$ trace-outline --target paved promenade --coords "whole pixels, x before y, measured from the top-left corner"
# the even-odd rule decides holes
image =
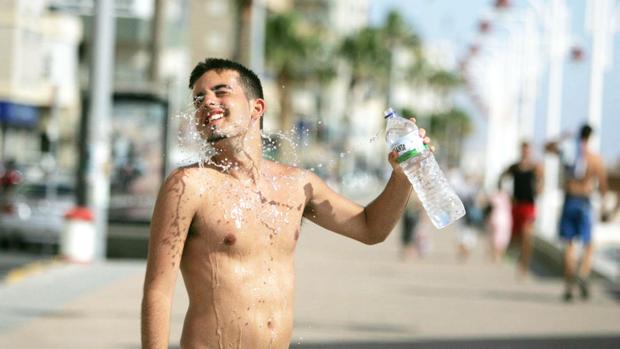
[[[295,328],[292,348],[610,348],[620,348],[620,303],[607,291],[603,282],[594,283],[591,300],[584,302],[578,299],[569,305],[561,302],[562,281],[559,277],[531,275],[527,280],[517,280],[514,265],[509,258],[495,265],[486,260],[484,241],[480,239],[472,257],[465,262],[457,259],[454,232],[450,230],[433,233],[432,250],[426,258],[405,263],[398,259],[398,234],[392,234],[385,243],[375,246],[368,246],[340,237],[305,221],[297,252],[297,281]],[[10,282],[0,283],[0,348],[38,348],[55,349],[78,348],[139,348],[139,317],[144,261],[111,261],[89,265],[70,265],[52,262]],[[179,281],[172,313],[171,347],[177,349],[187,300],[183,287]]]

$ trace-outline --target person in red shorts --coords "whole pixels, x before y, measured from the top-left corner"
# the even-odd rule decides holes
[[[512,240],[520,244],[519,271],[522,276],[526,276],[529,268],[532,246],[532,237],[536,215],[535,199],[542,189],[543,170],[541,165],[535,162],[532,156],[531,145],[527,142],[522,142],[521,147],[521,159],[507,168],[501,175],[499,180],[500,186],[503,179],[509,176],[512,177],[513,182],[512,203]]]

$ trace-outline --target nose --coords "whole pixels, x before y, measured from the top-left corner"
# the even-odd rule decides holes
[[[205,98],[203,106],[207,108],[210,108],[218,105],[218,103],[214,95],[206,95]]]

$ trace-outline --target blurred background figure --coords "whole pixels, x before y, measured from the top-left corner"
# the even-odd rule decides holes
[[[448,171],[448,179],[462,201],[466,211],[466,215],[456,223],[457,257],[461,260],[465,261],[477,244],[477,230],[480,226],[481,215],[476,204],[476,193],[478,192],[479,186],[475,183],[471,177],[465,176],[459,168],[453,168]]]
[[[402,261],[410,261],[416,256],[415,235],[418,221],[419,221],[421,213],[421,205],[415,196],[411,195],[403,216],[403,223],[401,226],[401,244],[400,257]]]
[[[521,145],[519,161],[511,165],[500,175],[499,180],[498,187],[501,187],[501,183],[506,177],[510,177],[513,182],[512,199],[512,237],[511,242],[519,247],[519,272],[522,277],[527,276],[531,257],[532,243],[536,213],[535,199],[542,189],[542,185],[543,171],[541,166],[534,161],[532,154],[531,145],[524,141]]]
[[[489,242],[491,261],[498,262],[503,257],[510,241],[512,226],[512,220],[510,195],[505,191],[500,188],[495,192],[490,194],[487,199],[487,205],[485,210],[486,226]]]
[[[604,206],[607,189],[607,179],[605,167],[602,159],[599,154],[589,149],[588,142],[592,133],[592,128],[588,125],[583,125],[580,130],[573,156],[568,156],[560,148],[556,142],[547,143],[545,149],[560,156],[564,171],[564,186],[565,196],[559,226],[559,236],[565,242],[564,259],[565,291],[563,295],[564,301],[571,301],[573,297],[573,289],[576,283],[579,288],[581,297],[585,299],[589,298],[589,287],[588,282],[594,249],[592,242],[592,228],[593,224],[591,198],[594,191],[598,189],[601,194],[601,221],[607,221],[607,212]],[[583,250],[580,267],[578,273],[575,258],[575,240],[580,240],[583,244]]]
[[[423,258],[427,256],[432,252],[433,248],[433,234],[437,232],[437,229],[433,225],[430,219],[426,213],[420,210],[419,219],[414,230],[413,238],[415,250],[420,258]]]
[[[8,196],[13,189],[21,182],[22,178],[22,173],[18,169],[16,161],[13,159],[8,159],[5,166],[0,166],[0,193],[4,196]]]

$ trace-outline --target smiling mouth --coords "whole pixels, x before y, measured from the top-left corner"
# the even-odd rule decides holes
[[[224,112],[215,112],[217,113],[212,113],[207,116],[207,124],[211,123],[217,120],[224,118]]]
[[[226,117],[228,113],[223,109],[218,109],[220,108],[216,109],[209,110],[202,120],[202,125],[206,126],[216,121]]]
[[[207,142],[211,143],[215,143],[224,139],[229,138],[225,135],[213,135],[207,139]]]

